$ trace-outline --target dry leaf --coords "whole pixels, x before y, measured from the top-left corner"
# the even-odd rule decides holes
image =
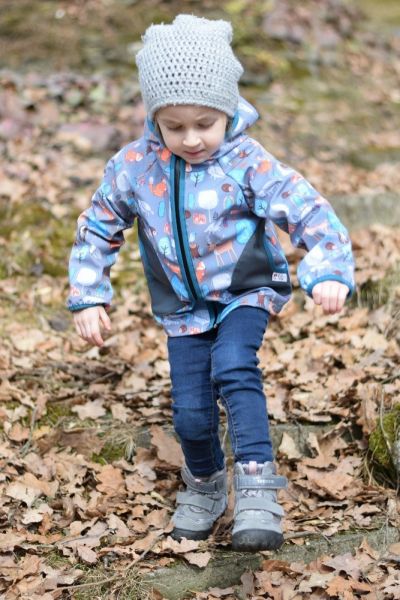
[[[288,433],[284,432],[282,438],[278,451],[288,457],[288,460],[301,458],[301,454],[298,449],[292,437]]]
[[[93,401],[88,401],[86,404],[72,407],[71,411],[77,413],[80,419],[83,420],[87,418],[92,419],[96,419],[105,415],[107,410],[103,406],[103,399],[98,399]]]
[[[125,482],[122,473],[121,469],[116,468],[111,465],[105,465],[97,476],[97,480],[100,482],[95,488],[107,496],[115,496],[126,493],[125,488]]]
[[[206,567],[209,562],[211,558],[211,556],[210,552],[198,552],[200,553],[192,552],[188,552],[183,555],[186,560],[191,564],[193,564],[199,567],[199,568],[203,568]]]
[[[183,456],[181,448],[177,441],[172,437],[166,434],[164,430],[160,426],[152,425],[150,429],[151,434],[152,444],[157,448],[157,455],[160,460],[174,467],[182,467],[183,463]]]

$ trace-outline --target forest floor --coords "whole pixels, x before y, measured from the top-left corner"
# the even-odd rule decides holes
[[[112,276],[116,294],[111,314],[112,330],[103,348],[89,348],[74,332],[65,304],[67,292],[66,268],[78,213],[86,207],[100,179],[106,158],[140,131],[141,110],[135,103],[138,83],[108,73],[34,69],[29,63],[0,71],[0,339],[0,597],[6,600],[95,599],[211,599],[268,598],[273,600],[336,599],[400,600],[400,542],[398,534],[400,506],[395,469],[396,454],[371,442],[371,434],[385,422],[394,435],[399,424],[400,301],[399,168],[400,150],[400,37],[390,25],[376,32],[367,18],[362,25],[350,14],[350,33],[343,35],[346,13],[340,2],[335,28],[343,36],[326,48],[309,40],[313,2],[307,2],[301,15],[294,9],[286,15],[286,37],[279,41],[290,51],[261,58],[250,44],[239,47],[252,73],[241,93],[256,105],[262,118],[251,133],[274,154],[300,171],[335,205],[355,206],[347,214],[355,254],[357,291],[340,316],[325,316],[297,287],[296,268],[301,255],[282,234],[294,283],[294,297],[283,313],[272,320],[259,354],[279,471],[288,477],[289,487],[279,495],[286,514],[284,525],[285,543],[280,551],[245,555],[230,550],[232,502],[208,542],[175,541],[168,535],[182,460],[180,449],[172,434],[170,388],[165,336],[152,319],[134,232],[130,232]],[[227,18],[253,19],[248,2],[224,4]],[[85,7],[74,1],[75,15],[60,1],[58,18],[83,19]],[[356,221],[366,199],[376,207],[368,223]],[[260,60],[269,61],[271,80],[259,86]],[[300,22],[304,36],[293,46],[288,39]],[[228,468],[233,471],[228,447]]]

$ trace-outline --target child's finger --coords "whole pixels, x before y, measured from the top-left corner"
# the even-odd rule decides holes
[[[312,290],[312,294],[315,304],[320,305],[322,301],[322,292],[321,294],[322,288],[322,284],[320,283],[314,286]]]
[[[343,307],[345,303],[347,296],[349,292],[349,288],[345,285],[341,285],[339,289],[338,296],[338,311],[342,310]]]
[[[101,323],[108,331],[111,330],[111,321],[107,313],[103,307],[103,310],[101,310],[99,316]]]

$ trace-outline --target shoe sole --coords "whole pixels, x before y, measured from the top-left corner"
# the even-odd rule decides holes
[[[249,529],[247,530],[240,531],[232,535],[232,546],[233,550],[238,551],[253,552],[263,550],[276,550],[283,544],[284,539],[282,534],[272,531],[268,531],[256,529]]]
[[[208,538],[212,532],[212,528],[207,530],[197,531],[174,528],[170,534],[172,538],[179,541],[180,539],[185,538],[189,540],[204,540]]]

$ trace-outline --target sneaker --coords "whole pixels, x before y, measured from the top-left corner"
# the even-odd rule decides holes
[[[217,471],[207,478],[198,478],[194,477],[185,464],[181,471],[182,478],[187,487],[186,490],[177,494],[177,508],[172,519],[174,526],[171,536],[175,539],[178,540],[184,537],[188,539],[197,540],[202,540],[207,538],[211,533],[214,523],[225,511],[227,504],[226,470]]]
[[[235,496],[234,523],[232,534],[232,546],[234,550],[243,551],[276,550],[281,546],[284,540],[281,528],[281,519],[284,515],[283,509],[277,502],[277,490],[288,486],[286,477],[276,475],[275,465],[271,462],[260,464],[251,460],[248,464],[236,463],[234,480]]]

